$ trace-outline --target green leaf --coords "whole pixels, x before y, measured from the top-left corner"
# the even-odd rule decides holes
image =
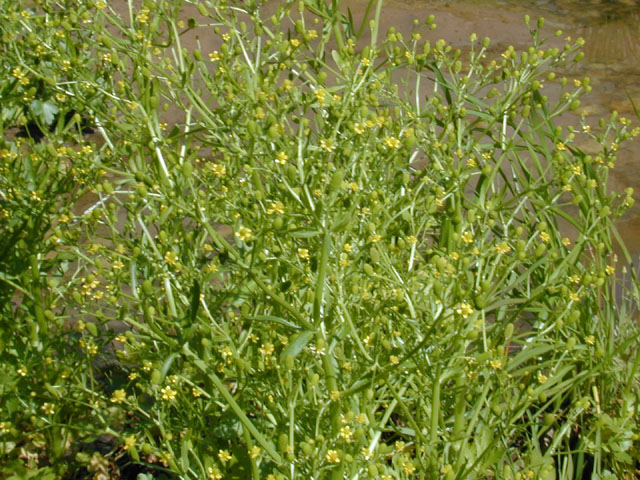
[[[287,327],[299,330],[302,328],[280,317],[269,315],[258,315],[256,316],[248,317],[248,320],[256,320],[261,321],[274,322],[282,325]]]
[[[292,342],[282,351],[281,358],[283,359],[290,355],[294,357],[299,354],[302,350],[308,343],[314,335],[315,332],[308,330],[303,332]]]
[[[40,121],[43,125],[49,126],[54,122],[55,118],[59,111],[58,107],[53,103],[49,101],[43,102],[36,99],[31,102],[30,108],[33,114],[37,116]]]

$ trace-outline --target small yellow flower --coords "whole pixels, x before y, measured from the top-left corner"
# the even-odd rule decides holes
[[[470,304],[469,304],[465,302],[461,302],[456,309],[456,313],[457,313],[465,318],[469,317],[474,311]]]
[[[320,146],[325,150],[329,152],[330,152],[334,151],[336,147],[334,146],[330,140],[321,139],[320,142]]]
[[[209,467],[207,472],[208,474],[208,478],[211,480],[220,480],[224,477],[220,471],[217,467]]]
[[[55,407],[52,403],[46,402],[41,406],[41,410],[46,414],[49,415],[53,415],[55,412]]]
[[[301,43],[299,39],[293,38],[295,39],[291,39],[290,42],[291,46],[295,47],[293,48],[300,46]]]
[[[131,449],[131,448],[135,447],[136,443],[136,439],[134,435],[130,435],[125,439],[124,444],[127,449]]]
[[[511,250],[511,248],[507,242],[504,241],[499,243],[495,246],[495,250],[500,254],[508,254]]]
[[[220,450],[218,453],[218,457],[219,459],[223,464],[231,460],[232,459],[232,455],[230,454],[228,450]]]
[[[280,214],[284,213],[284,204],[280,201],[275,201],[277,202],[272,202],[266,212],[268,215],[275,214]]]
[[[571,245],[571,241],[568,237],[564,237],[562,240],[562,244],[567,247]]]
[[[494,359],[489,362],[491,367],[497,370],[502,368],[503,364],[503,360],[501,359]]]
[[[226,173],[226,168],[224,165],[220,165],[215,163],[213,163],[210,168],[211,168],[215,176],[219,177],[225,175]]]
[[[384,143],[387,147],[395,149],[399,148],[400,144],[400,142],[397,138],[387,136],[389,137],[385,137]]]
[[[580,300],[580,296],[578,293],[574,292],[572,292],[569,296],[570,300],[575,301],[573,302],[577,302]]]
[[[266,357],[271,356],[273,353],[275,349],[274,345],[271,343],[265,343],[267,344],[262,344],[262,346],[258,349],[260,354]]]
[[[549,242],[550,238],[551,238],[548,232],[544,231],[540,232],[540,239],[544,242],[546,243]]]
[[[414,463],[410,460],[405,461],[402,466],[404,472],[409,475],[413,474],[416,470]]]
[[[126,394],[125,390],[121,389],[118,389],[113,392],[110,402],[117,404],[123,403],[126,399]]]
[[[132,372],[128,375],[128,379],[131,381],[132,381],[138,378],[139,376],[140,375],[136,372]]]
[[[339,453],[335,450],[328,450],[328,451],[325,456],[325,459],[330,463],[335,464],[339,464],[341,460],[340,457]]]
[[[286,160],[287,161],[289,157],[288,156],[285,152],[281,151],[277,154],[276,158],[276,162],[282,165],[286,164]]]
[[[167,386],[161,389],[161,397],[162,399],[167,401],[171,401],[175,400],[177,393],[177,391],[173,390],[171,386]]]
[[[589,345],[593,346],[595,343],[595,337],[592,335],[588,335],[590,336],[585,337],[585,342]]]
[[[453,470],[453,467],[449,464],[445,464],[440,470],[440,471],[444,476]]]
[[[253,237],[252,232],[249,228],[242,226],[238,229],[238,231],[234,233],[234,235],[243,241],[248,241],[252,239]]]
[[[389,361],[394,365],[398,365],[400,361],[399,357],[395,356],[396,355],[392,355],[389,357]]]
[[[209,263],[205,268],[205,269],[207,272],[208,273],[216,273],[218,270],[218,266],[214,263]]]
[[[249,450],[249,454],[252,459],[259,457],[262,451],[258,446],[254,446]]]
[[[309,250],[305,248],[298,248],[297,252],[299,257],[303,260],[305,260],[309,258],[310,254],[309,255]]]
[[[165,262],[170,265],[172,266],[176,266],[178,262],[178,256],[176,252],[172,251],[169,251],[165,253],[164,258]]]
[[[380,241],[381,240],[381,236],[379,234],[375,234],[371,236],[370,236],[368,240],[372,243],[376,243]]]
[[[547,382],[548,380],[548,376],[540,372],[537,375],[537,379],[540,384],[543,384]]]
[[[344,439],[345,441],[349,443],[353,441],[353,432],[350,426],[345,426],[340,429],[340,437]]]
[[[472,233],[467,231],[468,232],[464,232],[462,236],[462,241],[467,244],[473,243],[474,239],[473,235]]]
[[[193,387],[192,390],[192,395],[196,398],[198,398],[204,394],[198,389],[199,388]]]
[[[340,392],[335,390],[330,392],[330,398],[332,401],[336,401],[339,400],[340,396]]]

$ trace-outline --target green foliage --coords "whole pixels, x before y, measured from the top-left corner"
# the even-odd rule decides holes
[[[25,2],[2,2],[0,92],[4,138],[0,149],[0,361],[6,366],[0,379],[0,454],[5,474],[27,479],[39,467],[46,474],[63,475],[66,463],[93,476],[134,464],[147,465],[138,478],[396,479],[411,478],[631,478],[638,452],[638,334],[631,310],[637,293],[617,276],[614,246],[626,252],[612,224],[633,202],[631,190],[622,195],[607,190],[608,171],[615,166],[617,147],[637,132],[615,114],[597,126],[559,127],[557,117],[579,107],[580,96],[591,89],[588,78],[570,81],[556,73],[580,56],[581,40],[555,49],[539,36],[543,21],[531,28],[532,46],[519,54],[511,46],[495,60],[487,59],[489,41],[473,38],[467,55],[444,42],[422,40],[435,25],[431,17],[410,32],[378,32],[381,5],[372,3],[361,26],[339,13],[338,2],[281,2],[268,17],[260,2],[201,2],[196,16],[182,21],[181,1],[129,2],[121,13],[104,2],[42,1],[30,9]],[[192,34],[215,37],[215,50],[187,50],[182,44]],[[585,137],[599,142],[600,153],[588,156],[578,146]],[[559,99],[550,101],[542,92],[553,83],[563,88]],[[85,122],[97,131],[91,138],[82,135]],[[107,434],[107,454],[94,445]],[[23,125],[26,138],[15,137],[15,125]]]

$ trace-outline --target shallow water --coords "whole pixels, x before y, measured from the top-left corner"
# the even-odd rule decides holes
[[[590,76],[594,90],[582,98],[582,107],[577,112],[585,112],[589,124],[596,126],[599,118],[608,116],[614,110],[638,123],[630,98],[640,107],[640,0],[537,0],[524,2],[517,0],[402,0],[386,3],[383,16],[384,27],[395,26],[401,31],[410,31],[414,17],[421,20],[434,13],[438,27],[433,33],[433,39],[444,38],[455,47],[464,50],[469,46],[469,35],[474,32],[480,37],[489,36],[492,40],[491,53],[498,54],[510,45],[520,49],[530,46],[530,37],[523,19],[525,14],[531,15],[533,25],[539,16],[546,17],[544,32],[550,36],[559,28],[564,32],[563,37],[582,37],[586,40],[584,60],[568,73],[576,77]],[[610,175],[610,187],[619,192],[630,186],[640,193],[640,140],[629,142],[620,150],[617,163]],[[616,224],[634,258],[640,254],[640,201]],[[357,12],[363,10],[364,2],[357,2],[350,8]],[[578,119],[575,114],[561,121],[576,124]],[[582,148],[588,152],[594,145],[584,144]]]
[[[408,33],[412,30],[414,18],[422,21],[432,14],[436,16],[437,29],[429,34],[429,40],[444,39],[453,46],[464,51],[470,47],[469,36],[475,32],[479,38],[491,37],[490,56],[496,56],[510,45],[520,49],[528,47],[531,41],[529,31],[523,20],[525,14],[531,15],[533,25],[539,15],[546,18],[544,32],[549,37],[560,28],[565,34],[554,42],[561,45],[565,37],[585,37],[585,59],[567,74],[573,77],[591,76],[593,91],[582,98],[582,106],[578,112],[586,112],[589,125],[597,125],[598,119],[615,110],[633,120],[635,116],[630,98],[640,107],[640,0],[536,0],[524,2],[520,0],[396,0],[384,2],[381,31],[393,26],[399,31]],[[640,195],[640,141],[629,142],[620,150],[616,167],[610,174],[610,186],[618,192],[632,186]],[[617,224],[623,238],[634,257],[640,255],[640,200]],[[183,47],[192,50],[199,47],[203,51],[211,51],[217,48],[217,40],[201,32],[197,34],[190,32],[181,39]],[[367,0],[343,0],[342,6],[345,11],[349,7],[356,23],[363,17],[367,4]],[[183,17],[200,17],[194,5],[184,4]],[[184,111],[171,109],[169,121],[183,122]],[[111,5],[126,17],[126,1],[114,0]],[[560,121],[565,124],[578,124],[578,115],[570,114]],[[588,153],[594,146],[587,143],[580,146]],[[280,0],[274,0],[266,10],[270,10]]]

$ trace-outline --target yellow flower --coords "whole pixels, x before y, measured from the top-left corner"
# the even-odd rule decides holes
[[[178,392],[174,390],[169,386],[167,386],[161,389],[161,397],[162,399],[167,401],[171,401],[175,400],[177,393]]]
[[[548,380],[548,376],[540,372],[537,375],[537,379],[540,384],[543,384],[547,382]]]
[[[497,370],[503,367],[503,363],[502,359],[494,359],[489,362],[491,367]]]
[[[249,451],[249,454],[252,459],[254,459],[258,457],[261,453],[262,450],[257,446],[253,446]]]
[[[406,474],[410,475],[414,473],[416,471],[416,467],[415,466],[411,460],[407,460],[403,465],[403,470]]]
[[[474,311],[470,304],[469,304],[465,302],[461,302],[456,309],[456,313],[457,313],[465,318],[469,317]]]
[[[336,147],[332,144],[330,140],[326,140],[322,139],[320,141],[320,146],[325,150],[329,152],[330,152],[334,151]]]
[[[121,389],[118,389],[113,392],[112,396],[110,401],[113,403],[119,404],[125,401],[126,399],[126,394],[125,390]]]
[[[262,345],[259,349],[259,353],[264,356],[267,357],[272,355],[275,349],[274,345],[270,343],[266,343],[268,344],[262,344]]]
[[[276,162],[282,165],[284,165],[288,159],[288,155],[285,152],[281,151],[277,154],[276,158]]]
[[[463,242],[468,244],[473,243],[474,239],[473,234],[470,232],[465,232],[464,234],[463,232],[462,238]]]
[[[130,435],[125,439],[124,444],[126,448],[130,449],[134,447],[135,447],[136,441],[135,437],[134,435]]]
[[[232,459],[232,455],[230,454],[228,450],[220,450],[218,453],[218,457],[221,462],[224,463],[225,463]]]
[[[216,467],[210,467],[207,471],[210,480],[221,480],[222,478],[222,472]]]
[[[541,232],[540,233],[540,237],[542,241],[546,243],[549,242],[550,238],[550,236],[548,232],[543,231]]]
[[[330,463],[335,464],[339,464],[341,460],[340,459],[339,453],[335,450],[328,450],[327,454],[325,455],[325,459]]]
[[[41,407],[42,411],[46,414],[49,415],[53,415],[55,412],[55,406],[51,403],[45,402]]]
[[[344,439],[345,441],[349,442],[353,441],[353,432],[350,426],[345,426],[340,429],[340,437]]]
[[[269,208],[267,209],[266,213],[270,215],[273,214],[280,214],[284,213],[284,204],[279,201],[275,201],[277,202],[272,202]]]
[[[238,231],[234,233],[234,235],[243,241],[248,241],[252,239],[252,232],[249,228],[242,226],[238,229]]]
[[[299,257],[304,260],[308,259],[309,257],[309,250],[305,248],[298,248],[297,252]]]
[[[169,251],[165,253],[164,258],[165,262],[170,265],[172,266],[176,266],[178,262],[178,256],[176,252],[172,251]]]
[[[205,270],[209,273],[216,273],[218,270],[217,264],[211,263],[205,267]]]
[[[400,142],[397,138],[388,136],[387,138],[386,136],[384,142],[387,147],[395,149],[399,148],[400,144]]]
[[[453,467],[449,464],[445,464],[440,470],[440,471],[444,476],[453,470]]]
[[[504,241],[499,243],[495,246],[495,250],[500,254],[508,254],[511,250],[511,248],[507,242]]]
[[[335,390],[330,392],[330,398],[332,401],[336,401],[339,400],[340,396],[340,392]]]

